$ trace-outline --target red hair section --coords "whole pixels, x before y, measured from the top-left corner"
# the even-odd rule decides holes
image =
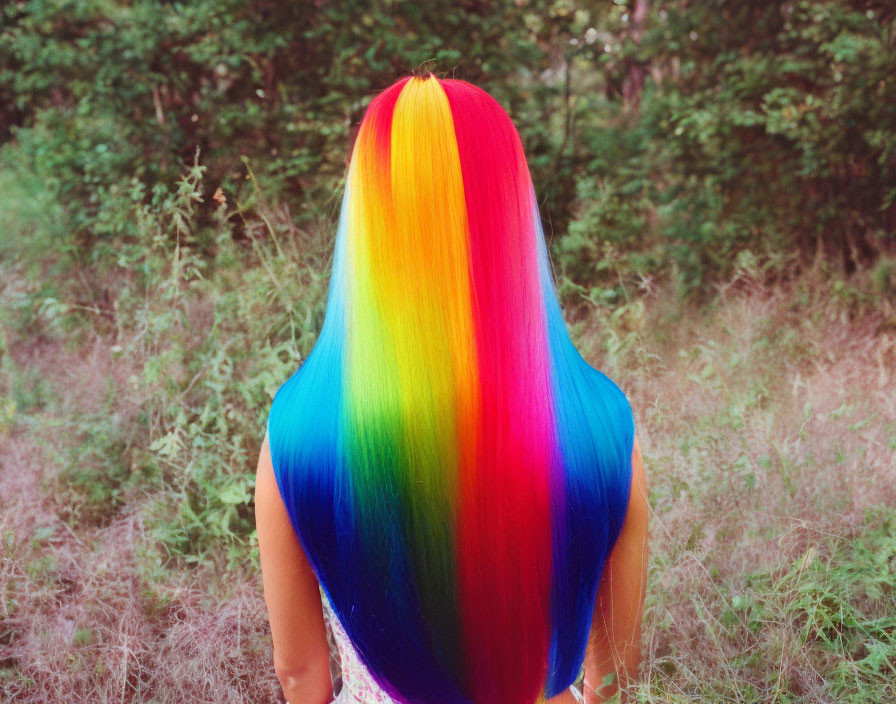
[[[545,310],[539,283],[536,234],[531,197],[531,182],[520,139],[508,115],[488,93],[463,81],[445,80],[441,83],[449,99],[461,163],[469,230],[472,301],[480,380],[480,416],[474,464],[460,467],[457,552],[459,598],[469,694],[472,701],[507,704],[535,702],[544,687],[547,669],[551,610],[551,469],[557,453]]]

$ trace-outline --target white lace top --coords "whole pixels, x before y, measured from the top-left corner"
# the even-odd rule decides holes
[[[321,589],[321,594],[325,620],[334,640],[339,653],[342,687],[334,704],[398,704],[390,697],[380,688],[362,662],[358,654],[340,623],[325,593]]]

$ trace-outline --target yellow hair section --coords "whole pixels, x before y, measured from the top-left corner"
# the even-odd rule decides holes
[[[473,428],[467,423],[475,418],[477,379],[469,265],[469,239],[462,172],[449,103],[441,85],[436,79],[410,79],[399,98],[393,115],[391,177],[395,208],[397,241],[395,269],[382,271],[382,287],[395,297],[395,338],[401,342],[398,359],[405,402],[411,414],[422,405],[434,404],[435,423],[448,422],[450,426],[428,431],[446,445],[439,454],[444,458],[472,440]],[[453,493],[455,486],[443,487]]]
[[[349,243],[352,289],[348,292],[346,377],[351,418],[359,425],[377,424],[359,437],[360,453],[392,466],[392,473],[368,467],[368,479],[382,490],[400,492],[409,558],[425,621],[443,642],[432,644],[447,670],[455,672],[462,666],[454,561],[456,503],[461,465],[475,461],[478,396],[477,365],[469,267],[469,237],[462,172],[449,101],[440,83],[434,78],[411,78],[402,90],[392,113],[388,157],[376,143],[375,126],[359,135],[349,179],[351,199]]]

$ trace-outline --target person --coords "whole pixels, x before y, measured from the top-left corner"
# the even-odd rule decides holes
[[[275,394],[257,467],[255,505],[261,572],[273,643],[274,667],[289,703],[324,704],[333,700],[327,625],[336,638],[344,675],[338,703],[405,702],[416,704],[568,704],[578,699],[574,684],[584,668],[585,702],[601,701],[636,678],[640,655],[640,626],[646,582],[648,508],[643,464],[630,403],[616,384],[582,358],[569,338],[556,295],[535,194],[519,135],[506,112],[489,94],[469,83],[426,75],[405,77],[373,99],[362,120],[349,163],[323,326],[309,357]]]

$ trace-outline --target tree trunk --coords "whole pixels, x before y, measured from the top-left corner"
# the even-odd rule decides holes
[[[633,113],[638,112],[645,76],[648,68],[638,60],[629,60],[628,72],[623,82],[622,91],[624,101],[629,110]],[[649,9],[649,0],[636,0],[631,19],[631,30],[630,35],[632,40],[636,45],[640,44],[643,33],[643,29]]]

